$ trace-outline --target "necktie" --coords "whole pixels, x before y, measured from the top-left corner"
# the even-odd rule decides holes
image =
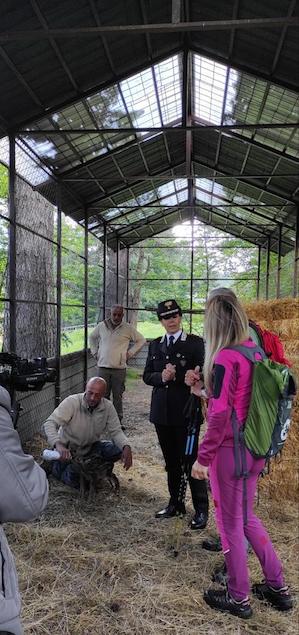
[[[168,352],[171,353],[173,349],[174,343],[174,336],[172,335],[169,336],[168,345]]]

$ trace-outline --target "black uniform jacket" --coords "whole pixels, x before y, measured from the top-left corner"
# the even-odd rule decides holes
[[[186,425],[186,419],[184,415],[184,409],[190,395],[190,389],[184,382],[185,375],[187,370],[193,369],[198,365],[202,369],[204,358],[204,346],[203,339],[195,335],[188,335],[184,331],[174,344],[171,355],[169,355],[166,336],[154,340],[150,343],[149,350],[143,377],[144,382],[149,385],[153,386],[150,414],[150,421],[157,425],[179,426]],[[176,365],[176,379],[167,383],[162,383],[162,372],[168,362]]]

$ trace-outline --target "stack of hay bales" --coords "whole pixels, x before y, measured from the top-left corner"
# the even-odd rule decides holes
[[[292,298],[279,300],[261,301],[245,305],[248,317],[264,328],[275,332],[280,338],[283,344],[286,356],[290,363],[295,376],[297,386],[299,391],[299,300]],[[280,501],[284,499],[299,501],[299,481],[298,476],[299,454],[299,394],[297,394],[293,410],[292,423],[288,437],[283,450],[282,457],[271,461],[269,476],[261,481],[262,486],[268,485],[271,498]]]

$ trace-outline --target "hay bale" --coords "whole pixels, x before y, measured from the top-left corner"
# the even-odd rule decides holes
[[[293,412],[292,422],[289,434],[284,447],[281,457],[276,458],[270,462],[270,472],[261,482],[262,489],[268,485],[270,497],[274,500],[279,501],[286,500],[299,501],[299,476],[298,472],[299,454],[299,399],[297,397]]]
[[[287,341],[294,340],[294,338],[298,337],[299,331],[299,318],[283,319],[276,319],[272,321],[269,320],[267,323],[269,324],[270,330],[274,331],[283,341]]]
[[[285,352],[287,356],[290,360],[290,362],[292,357],[293,361],[293,364],[299,363],[299,339],[292,339],[284,342],[284,346]]]
[[[299,313],[299,299],[295,298],[284,298],[286,299],[268,300],[263,300],[245,304],[243,304],[249,318],[259,323],[264,320],[267,321],[280,320],[297,318]]]
[[[292,365],[292,369],[297,380],[299,383],[299,341],[298,337],[299,331],[299,299],[290,298],[281,300],[261,301],[245,305],[245,309],[249,318],[256,322],[263,328],[273,331],[280,337],[284,347],[286,355]],[[279,502],[283,500],[299,501],[299,481],[298,474],[299,452],[299,396],[297,396],[294,405],[291,428],[281,458],[271,461],[270,472],[261,482],[261,490],[267,488],[271,499]]]

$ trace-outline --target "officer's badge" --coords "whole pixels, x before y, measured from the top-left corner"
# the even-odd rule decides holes
[[[176,353],[176,357],[179,358],[181,357],[181,354],[180,353]]]
[[[169,309],[170,309],[173,303],[171,302],[173,301],[168,301],[164,303],[166,308]]]

